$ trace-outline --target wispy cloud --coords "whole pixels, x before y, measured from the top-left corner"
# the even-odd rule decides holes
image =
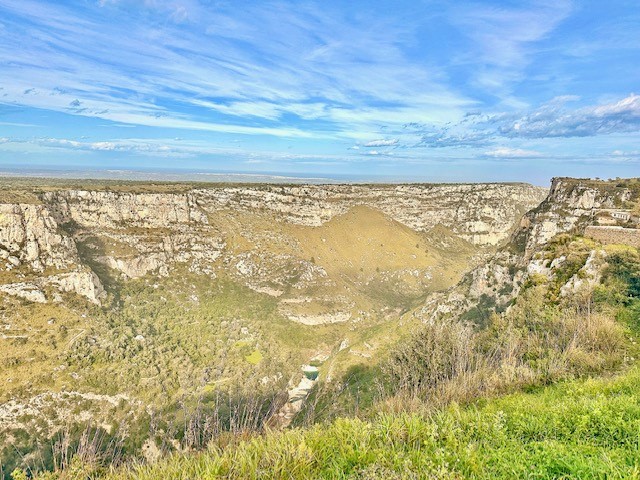
[[[610,103],[573,110],[566,110],[557,105],[545,106],[521,117],[513,121],[497,121],[500,134],[509,137],[537,138],[560,137],[582,137],[614,133],[640,131],[640,95],[632,94],[620,100]]]
[[[521,148],[499,147],[484,153],[487,157],[502,158],[539,158],[543,154],[535,150],[525,150]]]
[[[483,154],[486,156],[496,158],[537,158],[542,156],[541,152],[536,151],[532,150],[528,150],[517,148],[499,147],[488,151]]]
[[[127,2],[101,1],[102,11],[118,17],[119,22],[100,23],[102,13],[85,8],[82,21],[76,21],[78,13],[59,5],[54,8],[29,0],[8,0],[3,7],[16,33],[0,40],[7,74],[3,82],[13,103],[136,124],[172,128],[187,128],[226,133],[313,137],[299,128],[291,128],[289,118],[324,121],[323,129],[347,136],[359,130],[370,134],[382,123],[402,122],[413,118],[436,120],[434,113],[451,117],[474,102],[441,83],[435,70],[409,62],[401,46],[417,23],[397,24],[380,17],[349,19],[348,12],[306,4],[291,9],[282,4],[256,4],[244,6],[242,16],[221,5],[208,7],[198,2],[146,1],[145,7],[170,16],[179,10],[189,22],[188,28],[171,23],[160,30],[133,17],[118,14]],[[26,20],[31,24],[29,37],[20,33]],[[261,120],[260,125],[248,125],[252,116]],[[418,88],[431,94],[414,95]]]
[[[69,2],[46,0],[0,0],[0,107],[3,162],[12,161],[15,152],[28,151],[45,160],[59,154],[104,161],[142,157],[185,158],[181,165],[204,164],[218,158],[232,169],[236,162],[268,168],[279,165],[335,166],[368,164],[387,169],[391,165],[437,166],[451,168],[472,163],[533,166],[547,162],[635,165],[640,126],[640,99],[637,92],[640,6],[621,0],[583,5],[569,0],[519,2],[400,2],[371,4],[361,0],[351,2],[289,1],[214,2],[199,0],[93,0]]]
[[[16,127],[18,127],[33,128],[41,126],[36,124],[31,123],[11,122],[0,122],[0,125],[7,126]]]
[[[454,23],[472,40],[467,51],[457,56],[456,63],[471,63],[478,66],[472,79],[472,83],[505,99],[512,94],[513,85],[523,77],[525,69],[532,61],[537,51],[537,44],[555,30],[559,25],[572,11],[572,3],[568,0],[560,0],[552,2],[543,0],[529,2],[514,6],[477,5],[459,4],[455,10]]]

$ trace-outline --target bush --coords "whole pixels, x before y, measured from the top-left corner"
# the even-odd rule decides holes
[[[580,292],[562,299],[558,305],[548,300],[549,289],[554,287],[547,284],[530,285],[521,294],[509,311],[502,315],[492,314],[483,329],[476,330],[460,322],[427,324],[392,352],[385,368],[393,394],[402,396],[402,402],[407,402],[407,396],[429,397],[433,403],[445,404],[453,400],[467,401],[484,394],[537,384],[547,384],[558,380],[605,371],[620,366],[625,354],[625,331],[623,326],[616,322],[610,311],[597,312],[592,302],[592,296]]]
[[[431,388],[477,368],[478,359],[475,354],[475,337],[471,328],[460,323],[434,323],[426,325],[416,333],[412,340],[402,345],[393,351],[385,369],[395,385],[400,389],[415,391]]]
[[[637,249],[633,250],[627,250],[615,252],[609,255],[607,259],[608,266],[605,271],[604,278],[605,284],[616,283],[617,286],[625,286],[620,293],[625,297],[625,303],[630,298],[636,298],[640,297],[640,255]]]

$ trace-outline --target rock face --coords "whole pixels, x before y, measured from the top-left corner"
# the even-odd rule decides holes
[[[337,185],[222,187],[200,188],[177,192],[153,193],[101,190],[53,190],[40,195],[41,204],[0,204],[0,259],[15,278],[1,281],[3,292],[38,302],[50,300],[49,286],[60,292],[74,292],[98,304],[104,293],[100,280],[87,265],[97,262],[127,278],[137,278],[148,274],[169,275],[172,268],[182,264],[192,272],[213,276],[222,271],[257,291],[278,297],[293,285],[301,297],[306,288],[339,288],[322,267],[309,259],[315,254],[306,250],[299,232],[289,233],[290,229],[319,227],[357,208],[369,208],[421,234],[438,227],[482,250],[499,245],[508,239],[524,212],[537,205],[545,194],[544,189],[523,184],[463,184],[459,185]],[[288,317],[301,322],[343,321],[355,307],[348,300],[335,302],[331,291],[322,302],[333,307],[308,313],[302,306],[282,303]],[[431,274],[410,265],[402,268],[428,282]],[[339,238],[325,248],[324,260],[340,242]],[[411,277],[396,270],[379,274]]]
[[[281,220],[301,225],[318,226],[358,205],[365,205],[380,210],[393,219],[417,231],[425,232],[438,225],[450,228],[462,238],[476,245],[497,245],[506,240],[513,230],[513,222],[539,203],[547,193],[546,189],[524,184],[457,184],[453,185],[400,185],[396,186],[376,185],[320,185],[298,186],[265,186],[258,188],[228,188],[199,190],[193,193],[207,209],[228,209],[249,211],[263,209],[276,213]]]
[[[444,294],[435,295],[417,314],[426,319],[464,314],[479,305],[503,307],[517,295],[524,281],[532,275],[552,276],[556,268],[562,265],[563,258],[556,259],[552,262],[539,257],[540,250],[556,235],[566,233],[584,234],[594,230],[611,229],[616,231],[627,230],[634,233],[618,234],[617,239],[633,246],[638,230],[615,227],[593,227],[599,210],[616,208],[639,200],[639,192],[631,189],[632,184],[565,178],[554,178],[548,195],[539,206],[526,213],[520,222],[520,227],[511,237],[507,247],[500,250],[486,263],[475,268],[457,285]],[[562,294],[575,291],[585,285],[597,283],[605,252],[593,250],[581,271],[560,289]]]
[[[598,183],[567,178],[553,178],[549,194],[539,207],[527,213],[521,224],[523,228],[519,235],[524,238],[526,252],[532,252],[558,234],[575,230],[582,234],[586,226],[594,224],[596,214],[599,209],[610,209],[632,200],[633,192],[627,188],[610,188],[610,184]]]
[[[45,205],[19,204],[0,204],[0,258],[4,263],[4,270],[12,273],[17,278],[30,280],[5,283],[0,289],[5,293],[23,298],[30,301],[43,303],[49,300],[43,291],[48,285],[65,292],[73,292],[83,296],[93,303],[99,303],[103,293],[103,289],[97,276],[81,263],[74,240],[63,232]]]
[[[104,295],[104,290],[99,279],[95,273],[89,270],[84,271],[77,271],[65,274],[61,274],[50,277],[48,283],[56,287],[61,291],[66,292],[74,292],[85,297],[91,302],[95,304],[100,304],[100,301]]]
[[[98,259],[107,266],[123,273],[126,278],[136,278],[152,272],[167,276],[169,265],[176,263],[192,262],[191,268],[199,271],[201,264],[215,262],[225,242],[218,238],[211,238],[206,214],[197,204],[196,197],[190,193],[128,193],[97,191],[72,190],[46,193],[43,197],[60,223],[69,224],[80,231],[79,240],[89,235],[100,238],[109,253]]]
[[[173,225],[194,223],[207,224],[207,219],[203,212],[198,208],[193,194],[127,193],[96,191],[72,190],[71,191],[51,192],[43,195],[43,201],[47,204],[52,206],[57,218],[63,221],[72,220],[82,227],[104,228],[109,229],[131,226],[147,228],[166,228]]]
[[[570,278],[566,284],[561,287],[560,292],[562,296],[577,292],[581,289],[587,287],[591,288],[600,282],[604,265],[606,261],[606,252],[603,250],[592,250],[583,267],[574,275]]]
[[[24,265],[37,272],[42,272],[48,267],[53,267],[59,269],[67,268],[78,263],[78,256],[76,246],[72,239],[60,233],[57,223],[46,206],[42,205],[20,204],[0,204],[0,257],[6,261],[5,268],[10,269]]]

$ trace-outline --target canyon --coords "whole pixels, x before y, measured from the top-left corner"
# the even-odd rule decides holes
[[[276,406],[274,424],[289,425],[317,384],[340,384],[353,369],[375,367],[390,348],[422,325],[458,321],[480,328],[491,314],[507,312],[526,283],[542,277],[553,283],[561,270],[572,273],[556,287],[559,297],[599,283],[608,255],[596,239],[570,243],[578,253],[567,251],[568,238],[579,237],[597,226],[602,210],[637,209],[640,188],[637,181],[610,182],[554,178],[550,190],[525,184],[292,185],[117,184],[103,181],[87,187],[61,183],[20,184],[7,179],[0,190],[0,323],[2,348],[0,436],[5,447],[21,438],[26,452],[70,423],[96,422],[112,434],[117,425],[148,429],[149,421],[177,422],[191,410],[223,398],[231,406],[266,402]],[[318,375],[311,380],[304,375],[311,368]],[[146,429],[141,438],[149,445],[150,434]],[[155,435],[168,436],[165,426]]]

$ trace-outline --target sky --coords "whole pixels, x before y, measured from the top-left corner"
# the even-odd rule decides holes
[[[348,1],[86,0],[64,1],[0,0],[0,170],[45,168],[260,173],[415,181],[524,181],[545,185],[552,176],[613,177],[640,176],[640,3],[636,0],[453,1],[357,0]]]

